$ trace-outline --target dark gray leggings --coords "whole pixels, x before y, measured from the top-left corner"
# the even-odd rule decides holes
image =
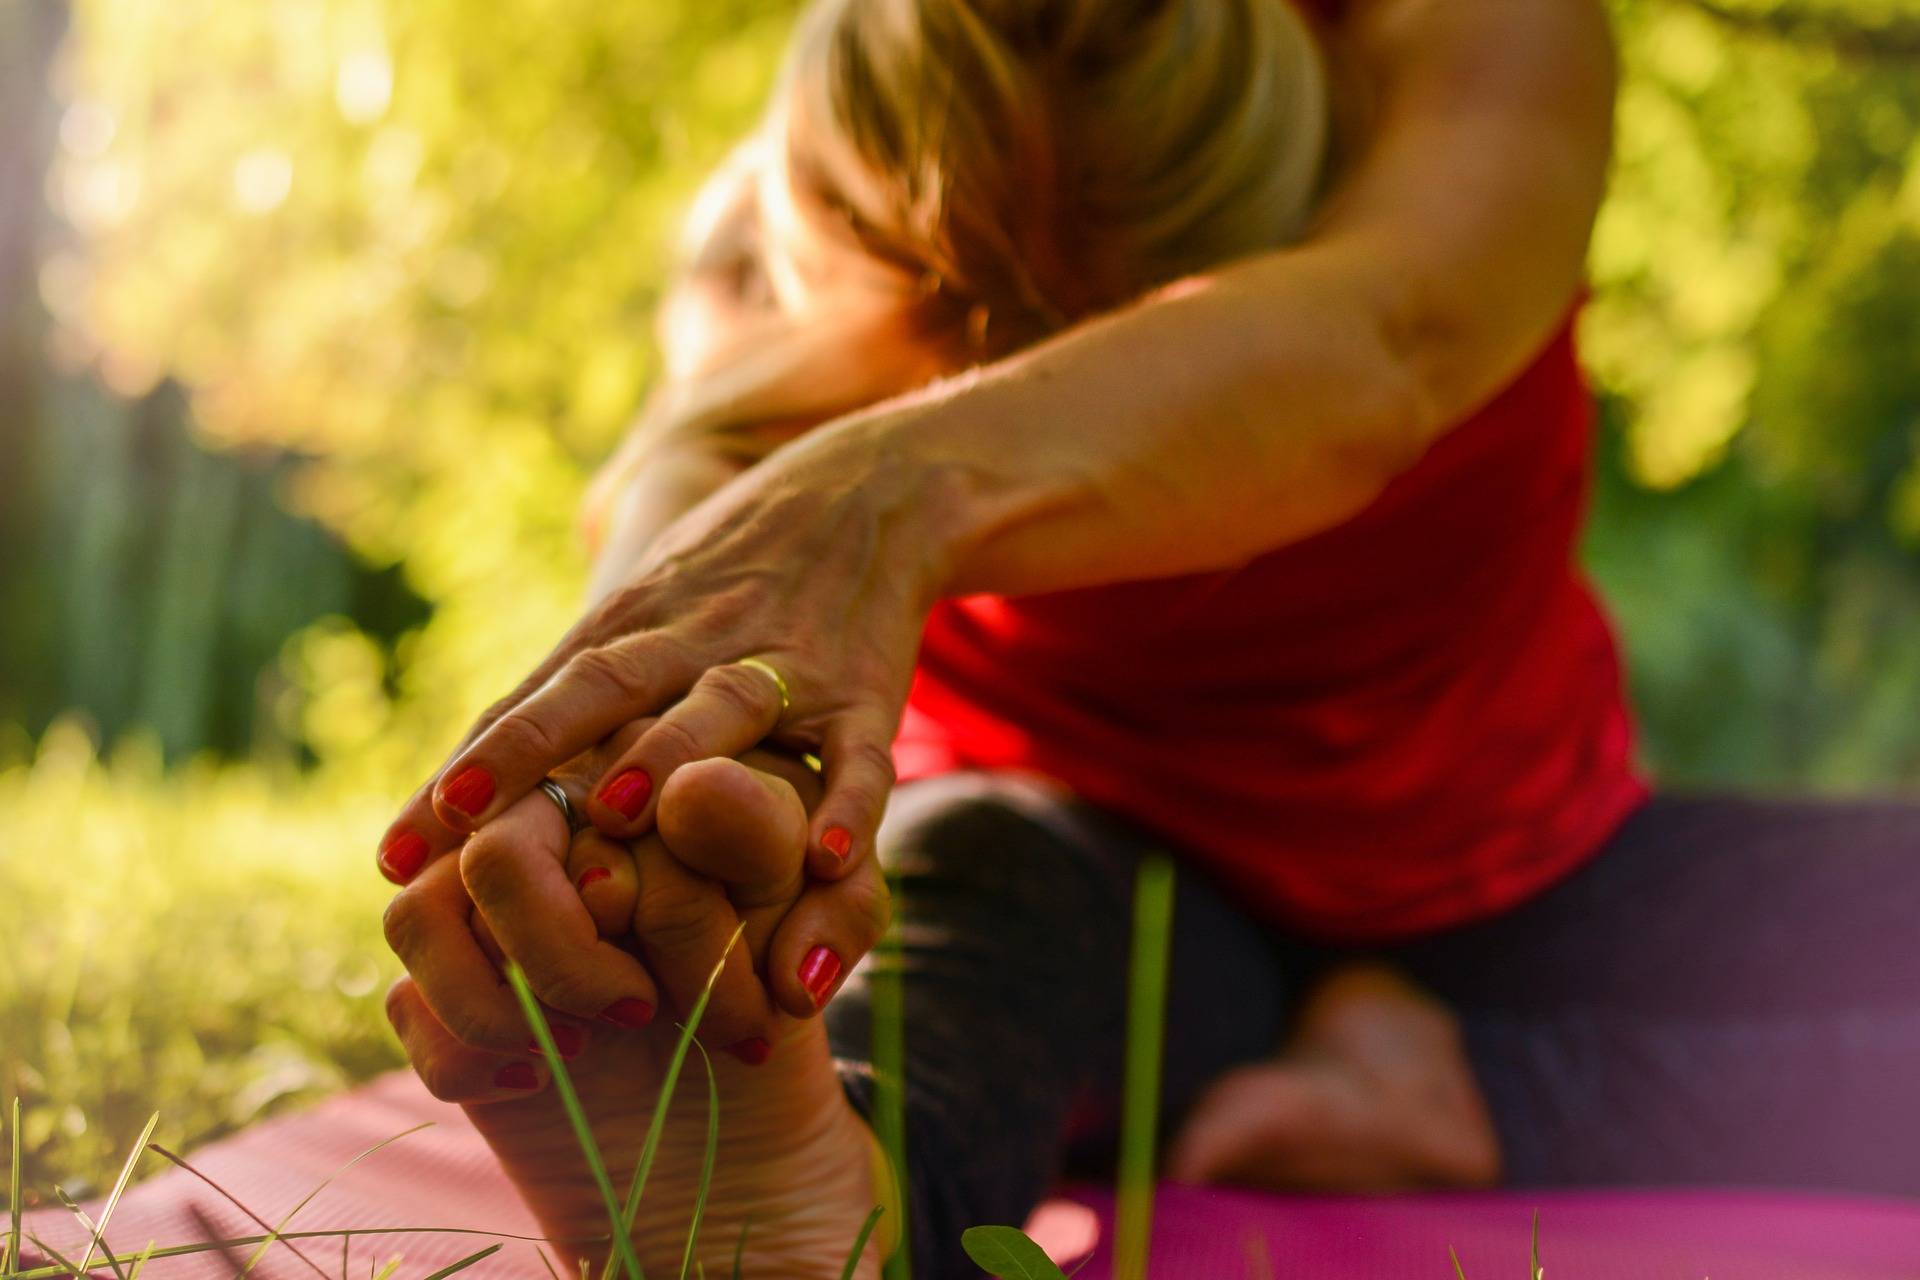
[[[1394,964],[1453,1006],[1500,1134],[1507,1176],[1515,1184],[1708,1183],[1920,1194],[1920,805],[1658,797],[1633,816],[1596,860],[1503,918],[1368,953]],[[880,843],[896,892],[898,959],[875,957],[850,980],[826,1015],[851,1097],[870,1108],[868,975],[877,964],[898,964],[905,1005],[907,1138],[916,1277],[977,1275],[957,1247],[967,1225],[1022,1222],[1076,1148],[1098,1149],[1118,1097],[1133,867],[1153,838],[1038,781],[1011,774],[956,774],[909,784],[897,791]],[[1169,1122],[1223,1069],[1270,1054],[1282,1040],[1294,995],[1316,970],[1357,953],[1303,944],[1250,921],[1193,871],[1178,880],[1164,1077]]]

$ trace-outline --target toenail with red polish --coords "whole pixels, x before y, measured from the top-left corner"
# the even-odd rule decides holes
[[[842,862],[849,856],[851,845],[851,834],[846,828],[836,826],[828,828],[821,836],[821,845]]]
[[[621,773],[603,785],[598,794],[599,799],[631,821],[636,820],[644,809],[652,789],[651,777],[639,769],[630,769]]]
[[[380,852],[379,863],[382,873],[393,883],[403,885],[409,882],[425,862],[429,851],[425,838],[413,831],[402,831],[392,836]]]
[[[538,1086],[538,1074],[532,1065],[527,1063],[510,1063],[502,1068],[495,1076],[494,1081],[496,1087],[519,1090],[530,1090]]]
[[[591,885],[611,878],[611,873],[608,868],[596,866],[588,868],[582,872],[576,882],[576,888],[583,891]]]
[[[643,1000],[629,997],[618,1000],[601,1012],[600,1017],[607,1022],[632,1029],[644,1028],[652,1019],[655,1012],[654,1007]]]
[[[471,817],[476,816],[484,810],[493,797],[496,785],[491,774],[482,766],[472,764],[443,785],[441,799],[454,810]]]
[[[755,1037],[742,1040],[726,1047],[726,1051],[748,1065],[759,1065],[764,1063],[771,1057],[772,1047],[764,1038]]]
[[[834,951],[824,946],[816,946],[806,955],[798,970],[799,981],[817,1007],[823,1006],[842,968],[841,960]]]

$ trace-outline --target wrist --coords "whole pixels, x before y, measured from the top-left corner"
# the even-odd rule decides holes
[[[989,524],[986,477],[944,443],[951,434],[944,405],[911,404],[891,406],[850,417],[790,448],[797,454],[805,452],[807,468],[825,487],[857,494],[877,541],[877,553],[902,591],[924,610],[951,593],[958,573]]]

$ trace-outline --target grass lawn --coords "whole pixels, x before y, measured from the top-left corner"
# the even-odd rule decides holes
[[[23,1099],[23,1184],[44,1195],[56,1182],[78,1197],[105,1189],[153,1110],[161,1112],[155,1140],[178,1151],[403,1063],[380,1009],[385,987],[399,969],[381,937],[379,914],[392,889],[375,873],[370,852],[393,798],[347,792],[320,779],[259,769],[190,769],[163,775],[151,761],[129,756],[101,765],[81,734],[55,730],[31,764],[0,768],[0,1099]]]

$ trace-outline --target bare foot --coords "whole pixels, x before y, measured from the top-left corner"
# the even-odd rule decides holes
[[[890,1250],[898,1215],[884,1158],[866,1122],[847,1102],[819,1019],[797,1020],[781,1015],[763,1061],[716,1051],[711,1060],[719,1098],[717,1159],[695,1257],[711,1276],[729,1275],[742,1228],[749,1226],[742,1275],[784,1280],[838,1277],[867,1213],[883,1202],[887,1210],[854,1275],[872,1280]],[[578,1239],[605,1236],[609,1221],[552,1089],[521,1101],[471,1107],[468,1111],[551,1236]],[[665,1016],[642,1032],[596,1028],[590,1048],[568,1066],[620,1195],[641,1150],[655,1095],[679,1032]],[[707,1087],[699,1052],[693,1051],[676,1090],[632,1236],[639,1259],[648,1275],[678,1275],[708,1138]],[[739,763],[710,761],[675,775],[661,798],[661,831],[696,830],[709,821],[744,839],[765,841],[765,860],[790,858],[797,867],[803,854],[804,822],[796,830],[770,790]],[[582,1246],[582,1254],[604,1256],[604,1247]]]
[[[1364,1192],[1491,1185],[1501,1171],[1498,1141],[1449,1010],[1384,967],[1369,965],[1340,970],[1324,981],[1307,1001],[1294,1036],[1275,1060],[1231,1071],[1207,1088],[1171,1145],[1167,1175],[1188,1183],[1233,1183],[1271,1189]]]

